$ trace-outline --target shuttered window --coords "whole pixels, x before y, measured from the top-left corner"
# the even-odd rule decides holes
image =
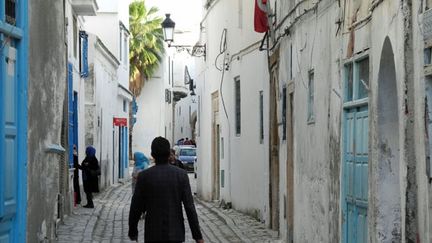
[[[241,133],[241,100],[240,81],[240,77],[236,77],[234,81],[235,85],[235,128],[236,134],[238,137]]]

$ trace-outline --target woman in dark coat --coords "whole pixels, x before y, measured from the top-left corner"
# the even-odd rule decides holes
[[[82,173],[84,190],[86,194],[87,200],[87,204],[82,207],[89,208],[94,208],[92,193],[95,192],[99,192],[98,181],[98,177],[100,174],[100,169],[98,161],[95,156],[96,150],[91,146],[86,147],[86,156],[82,163],[80,169],[84,172]]]

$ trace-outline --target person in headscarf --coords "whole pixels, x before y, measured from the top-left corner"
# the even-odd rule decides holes
[[[82,207],[89,208],[94,208],[92,192],[96,192],[95,193],[99,192],[98,180],[98,176],[101,174],[100,169],[98,161],[95,155],[97,150],[91,146],[86,147],[86,156],[81,165],[80,168],[83,172],[82,174],[84,190],[86,194],[87,204]]]
[[[140,172],[148,168],[150,162],[149,160],[143,153],[139,152],[135,152],[134,155],[134,160],[135,162],[132,174],[132,192],[134,192],[137,179]]]

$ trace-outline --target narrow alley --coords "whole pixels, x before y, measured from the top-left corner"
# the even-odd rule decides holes
[[[64,220],[64,224],[60,225],[58,232],[58,243],[80,242],[84,243],[97,242],[110,242],[114,243],[119,242],[130,242],[128,235],[128,219],[130,203],[132,194],[130,181],[116,184],[98,195],[95,200],[95,209],[89,209],[78,206],[71,215]],[[206,242],[277,242],[277,232],[266,229],[265,225],[250,217],[233,210],[224,210],[218,207],[214,203],[210,203],[195,199],[196,207],[203,235]],[[186,243],[195,242],[192,238],[185,214]],[[143,242],[144,228],[144,223],[142,220],[139,225],[139,242]],[[195,179],[189,174],[192,190],[195,191],[196,187]]]

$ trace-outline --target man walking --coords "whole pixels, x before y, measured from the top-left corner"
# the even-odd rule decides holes
[[[138,238],[138,233],[137,226],[142,214],[145,213],[145,242],[173,242],[184,242],[185,238],[184,221],[183,217],[182,204],[183,203],[191,230],[193,238],[199,243],[204,243],[200,229],[197,215],[194,204],[188,177],[187,173],[183,170],[175,166],[169,164],[170,150],[170,143],[164,138],[158,137],[153,140],[151,147],[151,155],[155,159],[156,165],[140,173],[138,177],[134,194],[132,198],[129,217],[129,238],[136,242]]]

